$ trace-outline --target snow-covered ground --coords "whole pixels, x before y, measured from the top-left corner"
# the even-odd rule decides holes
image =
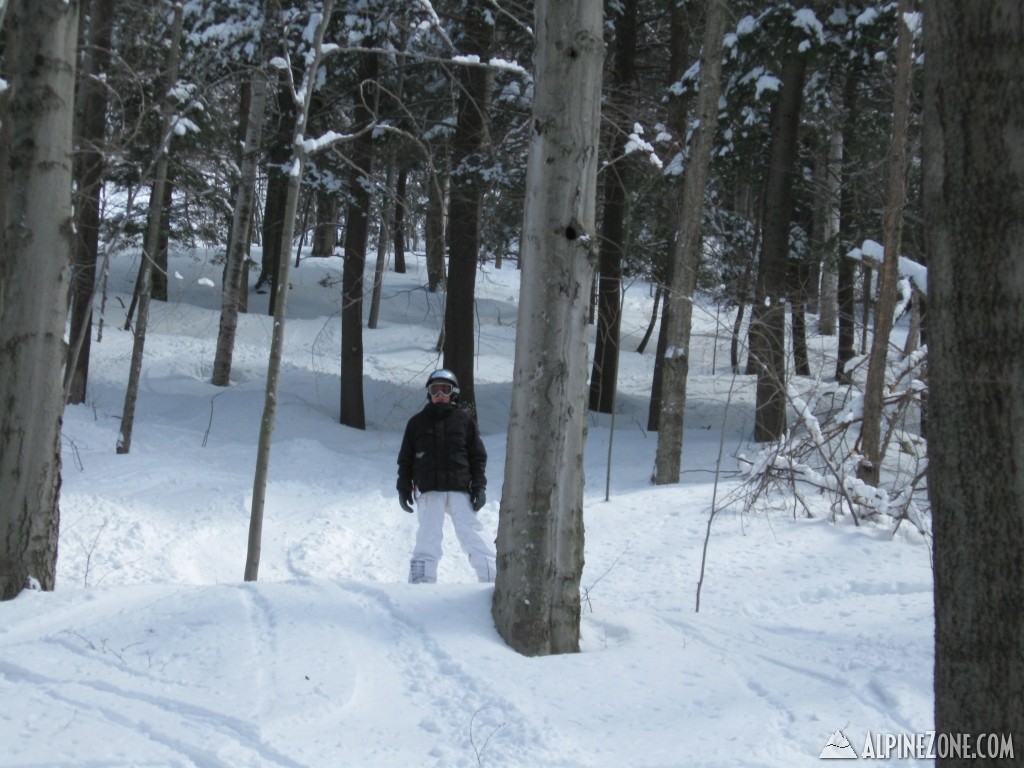
[[[657,435],[645,430],[655,340],[643,356],[634,352],[654,306],[649,286],[637,282],[627,289],[618,416],[591,416],[586,458],[586,535],[581,654],[527,659],[508,649],[492,627],[489,585],[479,585],[448,527],[438,585],[406,584],[415,521],[397,503],[395,458],[406,419],[422,405],[425,375],[436,367],[443,296],[425,293],[425,266],[413,256],[406,276],[387,272],[379,329],[364,329],[366,431],[339,426],[340,259],[310,259],[292,271],[286,348],[267,496],[258,583],[243,582],[256,448],[271,330],[264,296],[254,296],[240,326],[230,388],[209,384],[218,328],[221,269],[202,251],[173,257],[169,303],[153,303],[131,454],[115,453],[133,339],[119,327],[137,263],[126,255],[113,263],[102,342],[93,345],[88,403],[65,411],[58,588],[0,605],[0,766],[293,766],[756,767],[817,765],[821,753],[862,752],[870,734],[918,734],[932,729],[933,611],[929,545],[909,526],[855,525],[848,519],[794,517],[792,506],[772,512],[719,509],[708,544],[699,612],[695,610],[709,512],[736,484],[737,452],[752,453],[752,381],[729,374],[728,314],[697,308],[680,485],[650,485]],[[485,267],[478,277],[477,401],[489,459],[489,504],[479,513],[487,532],[496,533],[512,370],[519,273]],[[830,354],[832,339],[812,337],[817,353]],[[915,758],[888,760],[893,765],[931,764]],[[715,472],[724,429],[722,472]]]

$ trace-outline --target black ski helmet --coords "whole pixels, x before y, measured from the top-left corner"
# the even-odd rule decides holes
[[[438,369],[431,373],[428,378],[425,387],[429,389],[430,384],[436,382],[443,382],[448,383],[452,386],[451,397],[452,401],[455,401],[460,391],[458,380],[454,373],[447,369]],[[429,390],[427,396],[429,400]]]

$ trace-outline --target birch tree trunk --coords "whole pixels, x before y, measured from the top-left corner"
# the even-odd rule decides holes
[[[903,19],[914,10],[912,0],[899,0],[897,13],[898,27],[892,134],[888,157],[888,200],[883,225],[883,261],[879,271],[879,294],[865,388],[861,429],[861,457],[857,471],[859,479],[873,486],[878,486],[881,466],[886,448],[882,443],[882,418],[886,370],[891,333],[894,321],[903,218],[907,186],[907,135],[910,113],[914,32]]]
[[[137,319],[135,324],[133,350],[116,452],[120,454],[130,453],[137,398],[147,330],[152,278],[153,260],[158,249],[165,187],[167,182],[168,162],[167,152],[173,132],[174,113],[176,105],[172,99],[171,93],[177,81],[180,55],[180,41],[183,19],[183,3],[175,2],[172,25],[170,50],[162,111],[160,152],[155,169],[155,176],[151,195],[149,220],[144,242],[139,278]]]
[[[275,423],[278,389],[283,351],[287,300],[289,287],[290,254],[282,253],[277,266],[277,290],[274,307],[274,322],[268,366],[264,405],[258,442],[251,508],[247,553],[244,575],[245,581],[257,581],[261,549],[262,530],[272,435]],[[312,55],[307,63],[300,87],[294,91],[297,110],[292,140],[293,160],[289,176],[284,210],[282,243],[290,244],[293,236],[302,173],[307,154],[304,143],[308,114],[321,57],[324,34],[333,10],[334,0],[324,0],[322,9],[311,44]]]
[[[498,570],[492,609],[497,630],[512,648],[530,657],[579,651],[580,582],[583,566],[583,456],[587,409],[587,312],[596,256],[595,207],[603,46],[601,0],[538,0],[535,6],[535,96],[528,163],[521,258],[522,275],[506,462],[497,541]]]
[[[929,431],[929,491],[934,517],[935,628],[935,732],[942,733],[1000,734],[1013,739],[1017,756],[988,761],[991,765],[1018,766],[1024,727],[1024,559],[1020,554],[1024,524],[1024,152],[1024,9],[1018,0],[991,0],[985,3],[934,0],[925,10],[925,98],[923,128],[925,230],[929,257],[928,307],[930,408]],[[968,755],[938,758],[937,768],[977,766]]]
[[[71,201],[72,145],[78,5],[64,0],[11,0],[6,16],[5,91],[2,96],[0,148],[0,215],[3,235],[0,248],[0,499],[0,599],[11,599],[29,585],[51,590],[55,585],[61,475],[60,435],[64,401],[61,370],[65,360],[64,332],[67,315],[67,274],[73,247]]]
[[[267,75],[261,68],[253,71],[239,184],[234,209],[222,290],[222,302],[219,330],[211,383],[218,386],[229,386],[239,312],[247,286],[243,287],[244,267],[256,194],[256,178],[268,88]]]
[[[717,121],[722,53],[727,14],[727,0],[708,0],[697,105],[697,122],[684,174],[680,216],[672,250],[672,281],[666,293],[666,352],[663,365],[662,395],[654,478],[656,484],[678,483],[680,474],[693,294],[696,289],[696,274],[700,255],[703,203]]]

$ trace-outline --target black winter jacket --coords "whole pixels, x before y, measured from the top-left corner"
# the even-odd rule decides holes
[[[398,458],[398,491],[408,491],[414,485],[419,492],[448,491],[472,492],[486,489],[485,474],[487,455],[475,422],[469,412],[449,403],[429,403],[408,421]]]

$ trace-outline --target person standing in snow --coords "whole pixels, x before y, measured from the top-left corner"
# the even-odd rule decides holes
[[[430,373],[426,385],[428,404],[408,420],[399,454],[397,488],[402,509],[413,514],[415,502],[418,518],[418,530],[410,564],[409,583],[435,583],[442,550],[443,527],[445,512],[451,516],[457,538],[481,582],[493,582],[495,578],[495,548],[479,535],[483,527],[475,515],[486,503],[486,452],[475,421],[467,411],[457,406],[459,387],[457,377],[446,368]]]

